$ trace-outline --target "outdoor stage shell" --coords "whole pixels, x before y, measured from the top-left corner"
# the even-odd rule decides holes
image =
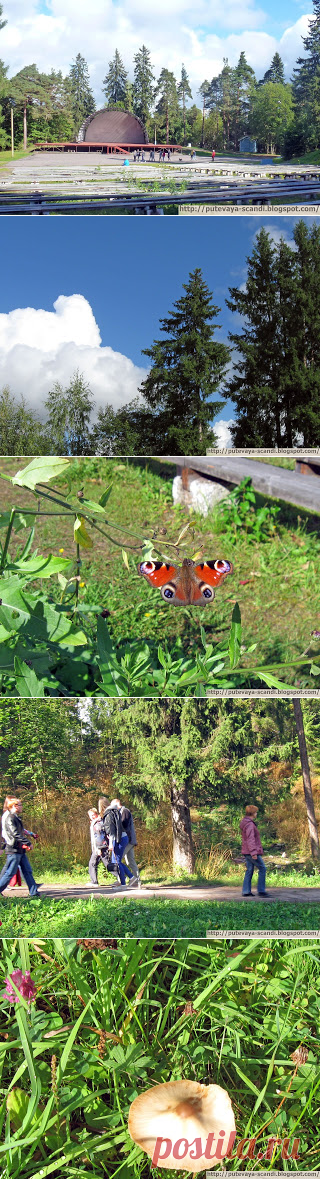
[[[102,109],[87,119],[79,132],[79,141],[103,144],[103,143],[123,145],[133,144],[137,145],[148,143],[148,138],[143,125],[140,119],[127,111]]]

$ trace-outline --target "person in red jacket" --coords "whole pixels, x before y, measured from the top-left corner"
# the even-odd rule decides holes
[[[251,884],[253,873],[256,866],[258,869],[258,894],[263,897],[269,896],[265,889],[266,868],[262,856],[262,846],[258,829],[255,820],[259,809],[253,805],[247,805],[245,809],[245,814],[240,823],[240,827],[242,838],[242,848],[241,850],[246,862],[246,871],[243,883],[242,893],[243,897],[254,896],[251,890]]]
[[[212,151],[212,160],[214,163],[216,153],[215,152],[214,148]]]

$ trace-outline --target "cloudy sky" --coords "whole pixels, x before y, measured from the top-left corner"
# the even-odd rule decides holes
[[[210,79],[220,71],[224,57],[228,57],[230,64],[235,65],[242,49],[259,77],[266,71],[277,49],[283,58],[288,80],[298,56],[303,52],[302,39],[308,32],[308,14],[313,11],[310,0],[256,0],[151,0],[91,0],[89,5],[86,0],[4,0],[4,14],[9,21],[0,35],[0,56],[9,66],[9,77],[27,64],[36,63],[41,70],[60,69],[67,74],[72,60],[79,51],[87,60],[93,89],[98,104],[103,102],[101,86],[109,62],[117,46],[131,77],[133,56],[144,42],[149,47],[156,77],[164,64],[179,77],[182,60],[186,66],[196,100],[198,87],[205,78]]]
[[[66,385],[76,369],[80,369],[89,383],[98,405],[122,406],[133,398],[147,370],[147,359],[141,352],[160,336],[159,320],[167,315],[181,295],[189,274],[196,266],[200,267],[220,311],[216,322],[222,327],[217,333],[218,339],[227,342],[229,329],[238,330],[240,322],[224,305],[230,286],[240,287],[246,280],[246,258],[252,252],[255,236],[262,224],[278,242],[280,234],[290,243],[296,218],[236,218],[71,218],[0,218],[0,254],[4,276],[0,300],[0,389],[7,384],[15,395],[23,394],[28,404],[42,413],[46,396],[56,380]],[[234,410],[229,400],[219,416],[221,445],[227,444],[228,424]]]

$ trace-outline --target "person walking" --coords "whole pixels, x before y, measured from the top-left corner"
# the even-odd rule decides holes
[[[89,860],[88,869],[90,878],[90,882],[93,887],[98,887],[98,878],[97,871],[100,863],[103,862],[107,867],[108,851],[108,845],[102,827],[102,821],[96,808],[92,808],[88,810],[90,822],[91,855]]]
[[[139,871],[136,861],[134,848],[137,846],[137,841],[133,818],[130,809],[121,804],[120,800],[116,799],[116,804],[120,811],[123,829],[128,838],[128,842],[124,848],[123,857],[123,862],[133,874],[130,884],[132,886],[141,887],[141,883]]]
[[[252,877],[256,866],[258,869],[258,884],[257,888],[258,894],[263,897],[267,897],[270,895],[265,889],[266,868],[262,856],[263,850],[259,833],[255,820],[258,812],[258,807],[250,804],[245,807],[245,814],[240,823],[240,827],[242,838],[242,853],[244,856],[246,864],[246,871],[243,883],[242,892],[243,897],[250,897],[255,895],[251,890]]]
[[[215,160],[215,156],[216,154],[214,148],[212,151],[212,156],[211,156],[213,163]]]
[[[114,856],[117,867],[121,885],[125,887],[126,879],[126,875],[129,879],[129,888],[133,879],[133,874],[129,868],[122,862],[123,853],[129,841],[127,835],[123,830],[120,810],[117,804],[117,800],[113,799],[109,805],[104,797],[99,800],[98,807],[99,813],[103,820],[104,830],[110,851]]]
[[[17,797],[6,797],[6,808],[2,820],[2,832],[5,844],[5,849],[7,860],[6,865],[0,877],[0,893],[1,895],[19,869],[20,869],[27,885],[30,897],[34,898],[40,896],[26,852],[29,845],[25,843],[24,826],[21,816],[22,812],[22,801]]]

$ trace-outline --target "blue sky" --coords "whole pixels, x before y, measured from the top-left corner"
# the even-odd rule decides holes
[[[143,43],[150,49],[152,65],[157,79],[164,64],[179,80],[182,61],[189,75],[194,100],[199,103],[199,86],[204,79],[210,79],[221,70],[225,57],[233,67],[237,63],[241,50],[245,52],[259,79],[269,66],[275,52],[279,51],[284,62],[286,78],[290,78],[297,58],[303,51],[302,39],[308,33],[308,19],[313,11],[312,0],[226,0],[151,0],[108,0],[69,0],[4,0],[4,15],[9,19],[0,36],[0,55],[8,66],[9,78],[25,65],[35,62],[41,70],[60,69],[65,74],[69,71],[71,62],[79,51],[88,63],[91,85],[98,105],[103,105],[102,83],[109,63],[117,47],[132,81],[134,55]]]
[[[126,401],[135,394],[138,379],[149,361],[141,353],[159,334],[159,320],[169,313],[191,271],[197,266],[201,268],[216,305],[222,309],[217,321],[223,326],[217,337],[227,342],[228,330],[238,330],[238,320],[225,306],[229,286],[240,286],[246,279],[246,255],[251,254],[255,235],[264,224],[277,241],[281,234],[290,241],[296,218],[270,217],[229,217],[212,218],[107,218],[97,217],[44,219],[8,218],[0,220],[0,250],[3,274],[0,304],[0,388],[7,381],[14,392],[23,392],[30,404],[37,400],[37,391],[51,387],[53,378],[61,380],[78,366],[85,372],[97,397]],[[220,414],[225,421],[231,417],[232,408],[229,403]],[[120,353],[120,360],[115,360],[114,353]]]

